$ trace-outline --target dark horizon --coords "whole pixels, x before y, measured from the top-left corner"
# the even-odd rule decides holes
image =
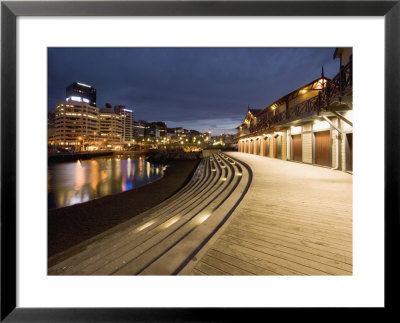
[[[321,76],[322,65],[326,77],[331,78],[339,72],[339,60],[332,59],[335,48],[48,48],[48,111],[53,111],[56,103],[65,100],[65,88],[73,82],[87,83],[97,89],[97,107],[102,108],[108,102],[114,105],[124,105],[134,110],[134,120],[165,121],[168,127],[180,127],[202,131],[212,131],[212,135],[223,133],[236,133],[235,128],[243,121],[248,107],[255,109],[263,109],[281,97]]]

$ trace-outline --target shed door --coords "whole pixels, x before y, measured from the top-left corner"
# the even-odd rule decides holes
[[[276,139],[276,158],[281,159],[281,153],[282,139],[281,141],[282,137],[280,136],[279,135]]]
[[[302,147],[301,134],[292,136],[292,155],[293,153],[292,159],[296,161],[302,161]]]
[[[348,133],[350,134],[346,134],[347,143],[347,147],[346,156],[347,154],[346,163],[346,170],[351,171],[353,170],[352,165],[353,165],[352,160],[352,133]]]
[[[321,132],[316,132],[315,135],[315,163],[319,165],[327,166],[331,166],[330,157],[330,131],[323,131]]]
[[[265,137],[264,142],[264,156],[269,156],[269,150],[270,146],[269,148],[270,144],[269,139],[268,137]]]

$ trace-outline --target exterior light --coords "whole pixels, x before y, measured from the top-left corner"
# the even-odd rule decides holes
[[[304,89],[300,92],[303,94],[307,92],[307,91],[308,90]]]
[[[330,124],[326,121],[319,121],[319,119],[317,123],[316,121],[313,126],[313,130],[326,130],[330,129]]]
[[[72,96],[69,98],[73,101],[80,102],[82,102],[82,98],[77,96]]]
[[[78,85],[79,83],[79,85],[91,88],[91,86],[81,83],[77,82]]]
[[[291,129],[291,134],[293,135],[300,134],[302,130],[302,127],[300,126],[294,127],[296,126],[292,126]]]

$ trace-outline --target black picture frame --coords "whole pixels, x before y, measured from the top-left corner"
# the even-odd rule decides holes
[[[399,216],[399,137],[400,49],[400,0],[394,1],[153,1],[104,1],[100,2],[20,1],[1,1],[1,8],[1,321],[12,322],[86,322],[90,321],[107,322],[150,321],[154,322],[169,321],[179,322],[194,321],[236,321],[243,313],[257,317],[263,309],[195,308],[66,308],[16,308],[17,293],[16,288],[16,129],[16,20],[18,16],[384,16],[385,22],[385,175],[385,310],[395,309],[399,283],[397,268],[395,261],[398,254],[400,221]]]

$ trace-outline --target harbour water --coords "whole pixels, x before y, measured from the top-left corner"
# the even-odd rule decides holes
[[[84,202],[108,195],[117,193],[148,184],[162,177],[164,173],[163,166],[151,164],[141,157],[137,158],[133,158],[123,157],[119,158],[115,157],[101,157],[88,160],[80,160],[73,162],[48,164],[48,208],[58,208]]]

